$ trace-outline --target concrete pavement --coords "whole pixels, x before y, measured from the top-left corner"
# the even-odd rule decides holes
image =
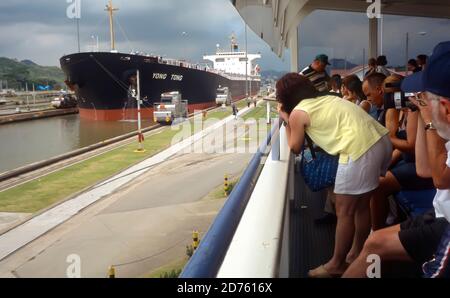
[[[180,156],[142,176],[138,182],[118,192],[103,202],[103,208],[97,209],[91,217],[73,218],[69,224],[74,227],[58,237],[48,237],[42,241],[37,240],[37,245],[42,245],[39,252],[31,254],[24,258],[7,258],[5,263],[0,261],[0,268],[9,268],[18,277],[66,277],[66,271],[69,265],[66,261],[67,256],[75,254],[81,257],[81,277],[105,277],[108,266],[126,263],[131,264],[116,267],[118,277],[137,277],[185,256],[185,247],[192,243],[192,231],[198,229],[203,237],[225,200],[200,200],[214,187],[222,185],[224,170],[234,176],[244,170],[251,155],[220,155],[210,160],[208,167],[199,167],[191,162],[203,160],[203,156],[199,155],[193,160],[191,155]],[[190,172],[190,179],[183,179],[183,175],[173,175],[170,171],[175,163],[179,170]],[[190,191],[190,196],[180,196],[181,189],[192,186],[192,180],[196,181],[194,190]],[[167,178],[180,187],[167,187],[161,184]],[[165,170],[167,176],[160,176]],[[163,189],[154,193],[153,189]],[[158,196],[165,191],[164,197]],[[0,271],[0,275],[9,273]],[[207,180],[210,184],[202,183]]]
[[[26,213],[14,213],[4,212],[0,212],[0,231],[20,222],[26,218],[32,214]]]

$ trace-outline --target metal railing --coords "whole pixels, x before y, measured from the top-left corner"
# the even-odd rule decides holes
[[[271,131],[266,140],[262,143],[243,174],[238,183],[234,188],[229,197],[197,249],[179,277],[184,278],[215,278],[218,273],[232,241],[256,184],[262,169],[261,165],[264,157],[270,152],[269,149],[275,145],[279,146],[280,121],[276,120]],[[273,159],[279,159],[279,155],[275,155]],[[279,150],[271,150],[276,154],[280,151]]]

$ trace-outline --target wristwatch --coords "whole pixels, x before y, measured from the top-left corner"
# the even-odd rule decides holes
[[[425,131],[432,130],[436,130],[436,128],[432,122],[428,122],[430,123],[426,124],[425,129]]]

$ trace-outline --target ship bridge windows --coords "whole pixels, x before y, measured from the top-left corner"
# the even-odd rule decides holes
[[[223,58],[218,58],[217,57],[216,62],[225,62],[225,59]]]

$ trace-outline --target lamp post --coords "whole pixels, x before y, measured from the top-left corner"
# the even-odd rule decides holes
[[[248,46],[247,29],[247,23],[245,23],[245,63],[246,61],[245,67],[245,71],[246,91],[246,100],[248,101],[249,94],[248,77]]]
[[[79,53],[81,52],[80,39],[80,30],[79,19],[80,18],[76,17],[77,33],[78,50],[78,54]]]
[[[383,35],[384,31],[383,33],[384,27],[384,17],[385,16],[381,15],[380,22],[380,55],[383,55],[384,50],[383,45]]]
[[[188,61],[187,60],[186,54],[187,56],[186,50],[187,34],[188,36],[187,32],[183,31],[182,34],[183,40],[184,38],[183,42],[183,46],[184,48],[183,52],[185,56],[184,60]]]
[[[363,48],[363,69],[362,76],[363,80],[365,76],[366,56],[366,50],[367,49]]]
[[[405,57],[406,61],[405,66],[405,73],[407,76],[408,72],[408,68],[409,54],[409,32],[407,32],[406,35],[406,50]]]
[[[25,82],[25,88],[26,96],[27,108],[29,112],[30,110],[29,100],[28,91],[28,84],[29,83]]]
[[[140,80],[141,80],[140,76],[140,72],[141,71],[137,70],[137,88],[136,93],[138,120],[138,138],[139,144],[138,148],[135,152],[145,152],[145,148],[144,150],[143,145],[144,137],[142,132],[141,117],[141,93]]]
[[[32,87],[33,85],[33,94],[32,92],[33,98],[33,103],[36,104],[36,95],[35,88],[35,84],[33,83]]]

